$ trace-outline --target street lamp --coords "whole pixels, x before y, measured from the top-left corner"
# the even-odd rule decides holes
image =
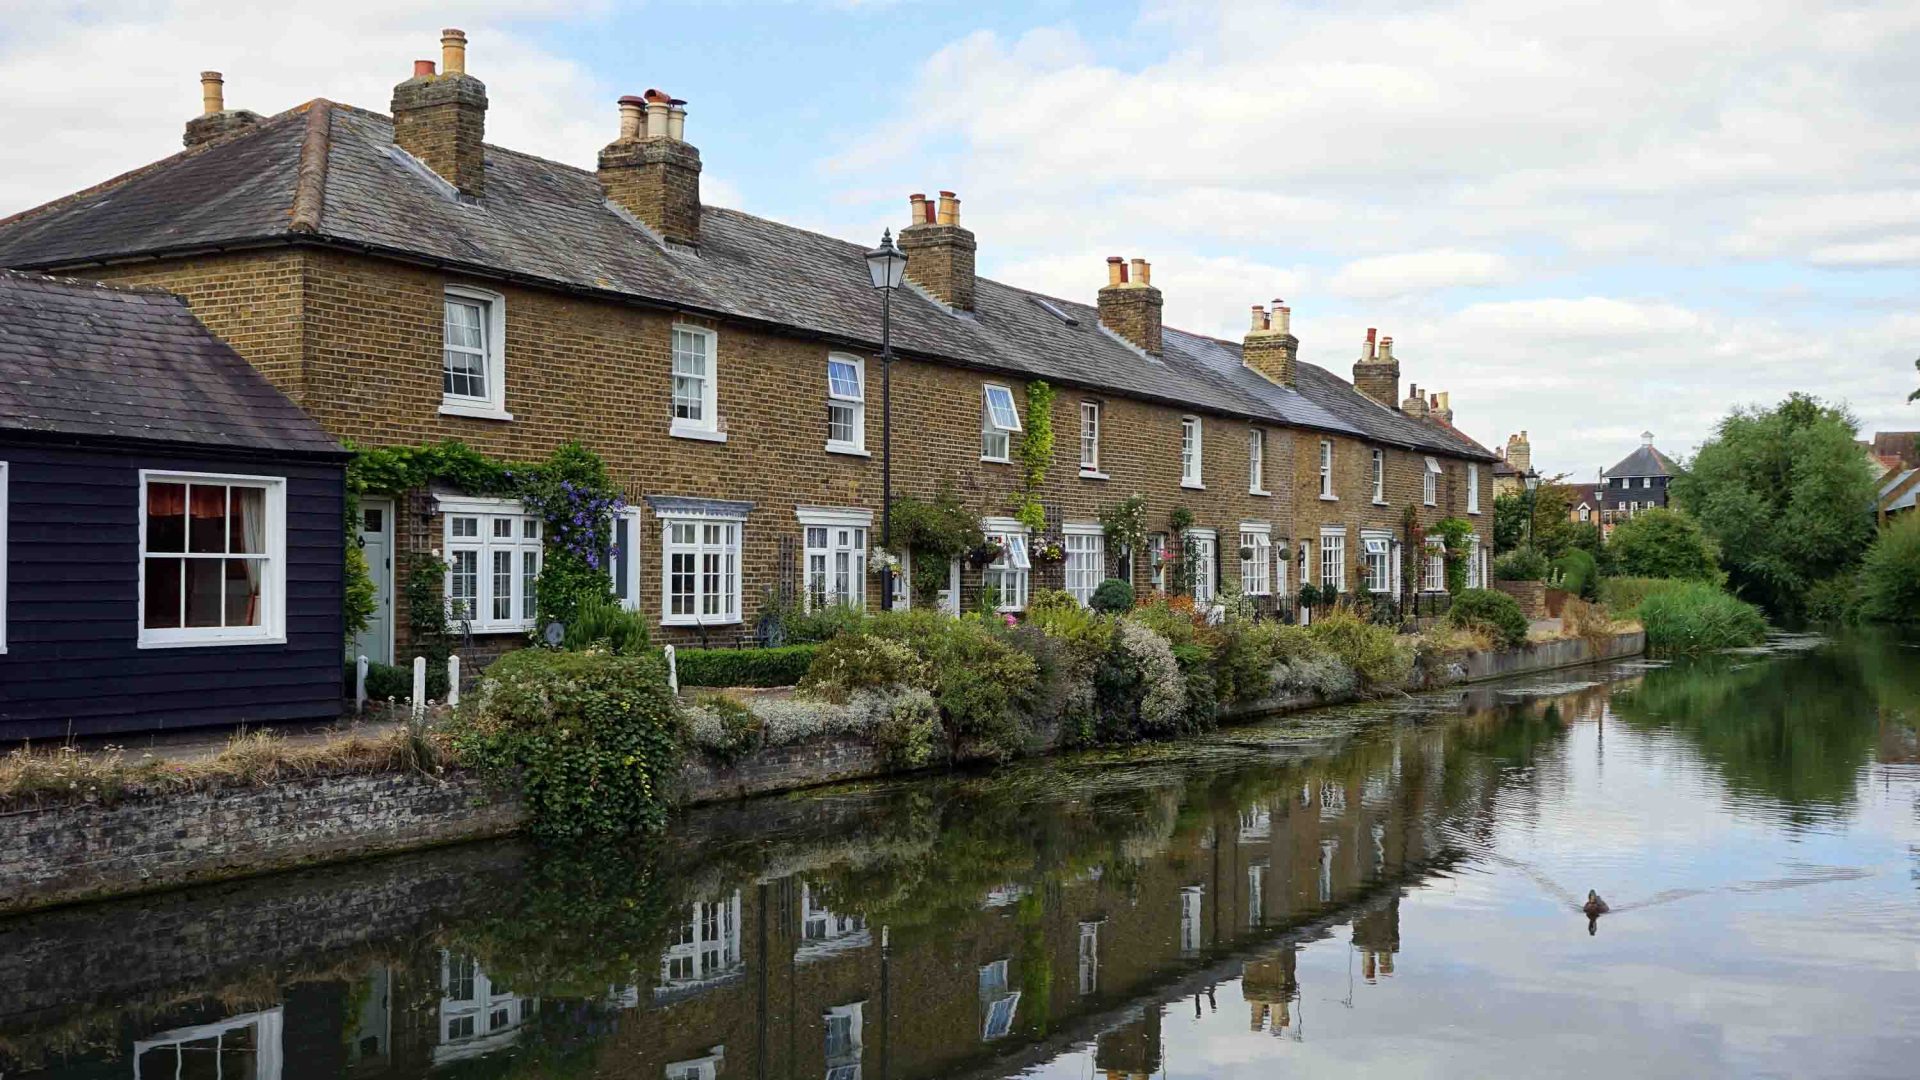
[[[1535,508],[1537,492],[1540,482],[1540,476],[1536,470],[1530,468],[1524,475],[1524,482],[1528,497],[1527,547],[1532,547],[1534,539]]]
[[[890,380],[892,356],[890,342],[890,306],[892,293],[902,285],[907,256],[892,242],[891,231],[887,228],[879,246],[867,252],[865,257],[873,286],[882,295],[881,364],[883,377],[882,406],[883,427],[882,440],[883,497],[881,546],[891,556],[893,552],[890,529],[891,489]],[[889,565],[883,571],[882,611],[889,611],[893,608],[894,571]]]

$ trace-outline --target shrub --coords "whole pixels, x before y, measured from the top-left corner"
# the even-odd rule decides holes
[[[1686,582],[1650,595],[1640,603],[1637,616],[1645,629],[1648,649],[1669,654],[1692,654],[1719,649],[1755,645],[1765,640],[1766,622],[1759,609],[1728,594],[1715,585],[1698,582]]]
[[[1130,582],[1116,578],[1109,578],[1101,582],[1096,588],[1090,600],[1090,606],[1094,611],[1104,614],[1115,615],[1124,613],[1132,609],[1134,602],[1134,592]]]
[[[1684,583],[1673,579],[1636,577],[1618,577],[1605,579],[1601,587],[1601,600],[1612,611],[1623,617],[1633,617],[1644,600],[1653,595],[1679,587]]]
[[[1611,639],[1614,633],[1613,621],[1605,604],[1589,603],[1576,597],[1568,597],[1562,609],[1562,621],[1565,632],[1569,635],[1584,639],[1598,647]]]
[[[1920,620],[1920,513],[1909,512],[1882,530],[1866,554],[1859,572],[1860,609],[1862,616],[1876,621],[1909,622]]]
[[[529,649],[507,655],[490,666],[476,693],[463,704],[451,723],[452,743],[461,758],[497,784],[516,787],[525,803],[531,832],[547,837],[656,831],[666,820],[670,790],[679,766],[680,716],[661,660],[653,656],[626,657],[600,652],[571,652]]]
[[[1106,650],[1112,635],[1112,621],[1089,609],[1080,606],[1069,594],[1053,592],[1052,596],[1066,597],[1066,604],[1050,603],[1043,606],[1029,606],[1028,625],[1037,628],[1065,648],[1072,662],[1091,664]]]
[[[1514,598],[1496,590],[1468,589],[1455,596],[1447,616],[1448,625],[1487,633],[1502,646],[1512,648],[1524,643],[1527,637],[1529,624]]]
[[[412,697],[412,668],[369,661],[366,689],[369,701],[405,703]],[[448,695],[449,683],[446,665],[430,663],[427,672],[427,698],[433,701],[445,701]],[[344,684],[348,693],[352,693],[356,676],[355,664],[349,662],[344,669]]]
[[[1607,542],[1622,575],[1704,581],[1719,583],[1722,579],[1716,546],[1705,535],[1694,518],[1667,508],[1653,508],[1639,512],[1617,526]]]
[[[731,763],[761,747],[765,725],[748,706],[721,694],[706,694],[699,698],[694,708],[688,710],[687,727],[691,743],[724,763]]]
[[[649,627],[647,617],[637,611],[628,610],[616,602],[589,597],[581,598],[576,604],[573,619],[565,625],[564,648],[579,651],[599,646],[617,655],[639,655],[650,650]]]
[[[874,744],[887,764],[894,768],[913,769],[925,767],[935,759],[940,749],[941,724],[938,704],[926,690],[914,689],[892,696],[885,715],[873,732]]]
[[[926,661],[905,644],[896,640],[865,634],[845,634],[818,646],[814,660],[799,685],[804,692],[830,701],[845,703],[854,692],[864,689],[929,685],[931,673]]]
[[[726,649],[676,649],[676,667],[680,686],[707,687],[745,686],[758,687],[791,686],[799,683],[811,667],[821,646],[809,644],[764,648]]]
[[[1328,700],[1346,697],[1357,689],[1357,679],[1353,670],[1331,653],[1317,650],[1294,656],[1275,665],[1273,676],[1273,687],[1278,692],[1311,693]]]
[[[932,642],[933,689],[950,742],[957,748],[964,741],[972,741],[990,756],[1005,759],[1023,750],[1028,732],[1026,712],[1035,702],[1040,685],[1040,671],[1034,658],[1016,648],[1003,632],[997,632],[980,618],[950,618],[941,620],[944,629]]]
[[[843,604],[832,604],[817,607],[810,611],[790,611],[782,614],[781,625],[784,643],[792,645],[826,642],[843,634],[859,631],[866,618],[864,610]]]
[[[1861,582],[1858,570],[1840,573],[1816,583],[1809,588],[1806,599],[1806,616],[1812,622],[1830,624],[1856,624],[1864,618]]]
[[[1167,597],[1160,596],[1134,610],[1129,618],[1149,628],[1173,645],[1190,644],[1198,639],[1205,624],[1204,616],[1197,615],[1191,598],[1186,596]]]
[[[1598,599],[1599,573],[1595,557],[1585,550],[1576,548],[1569,551],[1556,562],[1555,569],[1560,579],[1560,588],[1584,600],[1594,600]]]
[[[1411,674],[1412,662],[1411,650],[1400,645],[1391,629],[1372,624],[1345,610],[1336,609],[1314,619],[1308,630],[1313,639],[1352,670],[1362,687],[1368,690],[1396,689],[1403,686]]]
[[[1493,573],[1496,580],[1519,581],[1544,581],[1549,573],[1549,565],[1544,555],[1533,547],[1521,547],[1505,553],[1496,558],[1493,565]]]
[[[1174,647],[1173,652],[1182,677],[1184,702],[1177,731],[1180,735],[1209,731],[1216,726],[1220,696],[1213,651],[1204,645],[1191,644]]]
[[[1095,742],[1126,743],[1143,737],[1168,735],[1178,728],[1185,710],[1186,683],[1169,641],[1146,624],[1130,617],[1118,622],[1110,647],[1098,665],[1093,679],[1096,704]]]

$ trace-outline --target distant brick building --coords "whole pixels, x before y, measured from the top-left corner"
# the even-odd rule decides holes
[[[631,500],[614,577],[625,602],[657,616],[662,640],[713,640],[751,634],[764,597],[777,592],[875,606],[880,579],[867,568],[880,528],[880,305],[858,245],[699,202],[700,153],[686,140],[686,105],[658,91],[619,101],[619,130],[592,173],[484,143],[487,89],[466,71],[465,35],[446,32],[441,68],[423,60],[393,94],[391,117],[318,99],[271,117],[226,108],[218,74],[206,73],[206,113],[189,124],[183,153],[0,223],[0,264],[160,286],[186,297],[199,317],[333,434],[370,447],[458,439],[498,459],[531,460],[574,438],[598,451]],[[1201,569],[1195,592],[1282,596],[1304,581],[1406,594],[1426,585],[1423,529],[1447,515],[1487,523],[1491,455],[1418,395],[1399,400],[1399,359],[1371,330],[1350,382],[1300,359],[1285,305],[1258,306],[1243,341],[1223,341],[1163,325],[1161,292],[1143,258],[1088,267],[1091,303],[1044,296],[975,275],[976,236],[961,223],[960,199],[914,195],[901,237],[909,283],[892,302],[894,493],[925,498],[950,486],[1007,548],[992,567],[952,566],[942,604],[972,604],[989,583],[1009,610],[1039,586],[1068,587],[1083,597],[1112,573],[1155,585],[1149,560],[1107,549],[1098,512],[1137,492],[1147,499],[1156,549],[1180,546]],[[384,606],[359,650],[386,659],[408,643],[391,604],[414,553],[440,552],[451,565],[443,585],[483,655],[524,640],[541,552],[537,525],[515,504],[422,490],[392,503],[369,500],[363,530]],[[1040,496],[1069,553],[1065,565],[1033,566],[1017,505],[1027,389],[1037,379],[1053,385],[1055,447]],[[1175,506],[1192,511],[1195,526],[1180,537],[1166,524]]]

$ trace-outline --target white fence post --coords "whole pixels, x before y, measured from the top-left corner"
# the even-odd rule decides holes
[[[411,705],[412,717],[417,720],[424,716],[426,705],[426,692],[427,662],[424,656],[415,656],[413,666],[413,693]]]
[[[667,668],[667,674],[670,690],[677,694],[679,689],[677,670],[676,650],[674,645],[670,644],[664,646],[664,657]]]
[[[364,655],[359,655],[356,660],[355,709],[356,714],[363,713],[367,700],[366,682],[369,670],[369,658]]]
[[[449,683],[449,687],[446,704],[450,707],[458,706],[460,695],[460,671],[461,663],[460,658],[457,654],[449,656],[447,668]]]

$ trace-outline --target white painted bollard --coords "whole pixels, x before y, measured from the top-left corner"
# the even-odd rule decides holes
[[[415,656],[413,664],[413,688],[411,706],[411,714],[417,720],[424,715],[426,705],[426,689],[427,663],[424,656]]]
[[[449,686],[446,704],[450,707],[459,705],[460,689],[460,667],[461,663],[459,655],[450,655],[447,667]]]
[[[366,684],[370,662],[367,656],[359,655],[356,660],[355,709],[356,714],[364,712],[367,696]]]
[[[674,645],[668,644],[663,650],[670,690],[677,694],[679,687],[677,675],[677,668],[676,651]]]

